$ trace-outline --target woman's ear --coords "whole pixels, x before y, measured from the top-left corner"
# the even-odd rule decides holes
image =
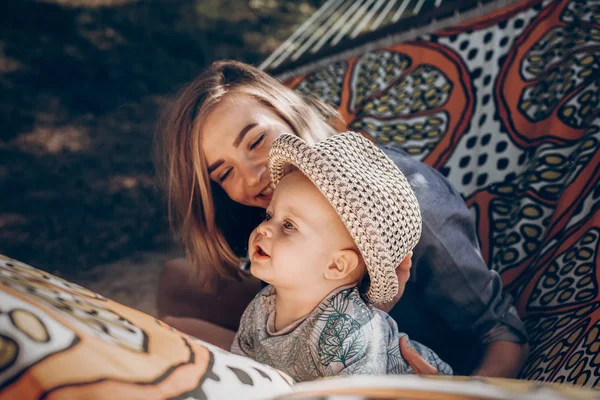
[[[360,279],[360,276],[358,275],[360,262],[360,255],[354,250],[348,249],[337,251],[333,256],[333,260],[326,270],[324,275],[325,279],[332,280],[341,280],[350,277],[355,278],[353,275],[357,275],[356,279]]]

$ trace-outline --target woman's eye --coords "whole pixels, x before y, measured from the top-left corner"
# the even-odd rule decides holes
[[[267,212],[266,214],[265,212],[265,215],[264,220],[267,221],[271,220],[272,219],[272,215],[271,214]]]
[[[221,183],[225,181],[225,180],[230,174],[232,170],[232,168],[229,168],[224,174],[219,177],[219,180]]]
[[[265,135],[266,134],[263,134],[259,136],[259,138],[255,141],[254,141],[250,147],[251,151],[252,150],[258,146],[263,142]]]
[[[283,227],[288,230],[292,230],[295,229],[294,225],[288,221],[286,221],[283,223]]]

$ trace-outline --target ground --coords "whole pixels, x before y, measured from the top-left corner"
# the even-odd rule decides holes
[[[49,0],[44,2],[24,1],[1,2],[0,9],[0,114],[2,121],[0,137],[0,253],[82,284],[125,303],[153,313],[156,275],[165,259],[182,253],[169,231],[162,193],[156,183],[152,159],[152,140],[161,111],[179,87],[199,73],[209,63],[217,59],[230,58],[258,64],[319,6],[320,1],[230,0],[135,1],[121,0]],[[112,6],[88,7],[106,3]]]

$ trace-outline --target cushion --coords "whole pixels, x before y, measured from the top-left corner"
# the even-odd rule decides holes
[[[596,393],[567,385],[554,387],[518,381],[454,377],[450,380],[430,377],[404,376],[335,378],[293,386],[289,377],[279,371],[245,358],[227,352],[182,333],[151,316],[124,306],[87,289],[12,259],[0,255],[0,400],[63,399],[111,400],[116,399],[178,399],[183,400],[220,399],[367,399],[376,395],[380,398],[457,399],[476,399],[486,398],[503,399],[524,398],[539,399],[596,398]]]
[[[244,392],[245,398],[266,398],[290,387],[291,379],[278,371],[243,357],[232,354],[179,332],[155,318],[117,303],[77,285],[12,259],[0,255],[0,399],[137,399],[179,398],[184,399],[226,399]]]

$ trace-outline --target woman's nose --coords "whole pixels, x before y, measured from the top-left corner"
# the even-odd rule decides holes
[[[248,187],[253,187],[259,185],[264,180],[263,178],[264,174],[268,172],[267,169],[268,169],[267,165],[263,164],[264,163],[259,163],[252,168],[246,175],[246,183]]]

